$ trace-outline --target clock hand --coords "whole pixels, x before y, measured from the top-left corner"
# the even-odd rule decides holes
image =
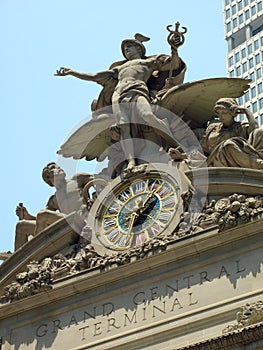
[[[141,213],[148,207],[151,202],[151,200],[154,196],[156,192],[159,188],[158,186],[157,188],[149,193],[146,197],[143,203],[141,208],[141,212],[139,213]]]
[[[128,231],[128,235],[131,235],[131,233],[135,220],[138,216],[139,215],[135,212],[134,211],[131,215],[130,221],[129,222]]]

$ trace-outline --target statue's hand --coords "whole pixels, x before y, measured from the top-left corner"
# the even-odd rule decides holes
[[[19,204],[16,208],[16,214],[19,218],[20,220],[27,219],[29,216],[29,214],[26,208],[26,207],[23,206],[23,203],[19,203]]]
[[[65,76],[71,74],[72,70],[69,68],[64,67],[60,67],[59,70],[58,69],[54,75],[57,76]]]
[[[242,114],[246,113],[247,109],[248,108],[241,107],[237,107],[235,110],[236,113],[238,114]]]

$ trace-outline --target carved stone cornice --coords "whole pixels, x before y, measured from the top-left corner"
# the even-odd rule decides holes
[[[176,350],[222,350],[233,349],[233,346],[239,346],[246,345],[260,341],[262,341],[263,337],[263,321],[262,323],[244,328],[218,337],[213,338],[191,345],[185,347],[175,348],[173,349]]]
[[[242,306],[241,311],[237,312],[236,317],[237,323],[230,325],[227,326],[223,331],[224,334],[238,330],[239,330],[245,327],[258,323],[263,322],[263,301],[258,301],[251,303],[247,303],[246,305]]]
[[[27,264],[25,269],[18,273],[13,281],[4,287],[4,293],[0,298],[0,303],[6,303],[33,295],[52,288],[52,282],[62,277],[69,276],[81,271],[97,268],[104,269],[113,265],[124,265],[129,263],[166,250],[168,246],[174,245],[177,241],[200,234],[207,229],[221,232],[252,221],[262,217],[263,211],[263,196],[247,196],[240,194],[233,194],[217,200],[212,200],[207,203],[202,213],[197,216],[186,213],[182,218],[181,223],[177,229],[169,234],[164,233],[157,236],[141,245],[113,255],[102,254],[98,253],[91,244],[78,243],[70,246],[68,252],[59,253],[49,256],[41,260],[32,260]]]

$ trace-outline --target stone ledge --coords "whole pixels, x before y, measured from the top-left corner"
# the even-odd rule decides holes
[[[236,168],[210,167],[204,168],[194,169],[190,171],[186,171],[185,173],[192,182],[194,178],[194,185],[202,192],[206,194],[208,190],[208,195],[213,195],[217,196],[219,193],[221,197],[225,195],[230,195],[234,193],[239,193],[251,195],[263,195],[263,171],[244,168]]]
[[[221,350],[232,349],[233,346],[242,345],[242,346],[250,344],[254,342],[263,341],[263,321],[262,323],[244,328],[244,329],[240,330],[214,338],[210,339],[191,345],[185,347],[175,348],[172,350],[216,350],[220,349]]]

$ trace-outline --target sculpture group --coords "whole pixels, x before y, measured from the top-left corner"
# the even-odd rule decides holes
[[[107,158],[108,164],[101,174],[77,174],[71,179],[66,179],[64,171],[55,163],[49,163],[43,170],[43,179],[49,185],[55,187],[56,192],[48,201],[45,209],[41,210],[36,216],[29,214],[23,204],[19,204],[16,210],[19,220],[16,228],[15,251],[45,228],[73,211],[78,212],[85,219],[92,204],[96,197],[96,192],[91,197],[86,193],[92,185],[98,190],[99,186],[94,185],[95,178],[101,178],[106,182],[118,176],[133,176],[145,164],[152,161],[163,162],[173,162],[176,166],[190,169],[194,167],[239,167],[263,170],[263,130],[259,128],[252,113],[246,108],[238,106],[235,98],[241,96],[248,87],[248,81],[244,79],[224,78],[207,79],[183,84],[186,66],[178,53],[178,48],[183,44],[186,27],[181,33],[177,22],[173,31],[169,25],[168,43],[171,47],[171,55],[163,54],[147,56],[144,43],[150,39],[137,33],[134,39],[126,39],[120,44],[124,59],[112,64],[109,69],[94,74],[78,72],[70,68],[62,67],[57,70],[56,76],[71,76],[103,85],[99,98],[92,102],[92,119],[80,127],[61,147],[58,153],[66,157],[93,159],[100,161]],[[235,120],[240,113],[247,117],[243,123]],[[197,96],[196,90],[202,85],[202,96]]]

